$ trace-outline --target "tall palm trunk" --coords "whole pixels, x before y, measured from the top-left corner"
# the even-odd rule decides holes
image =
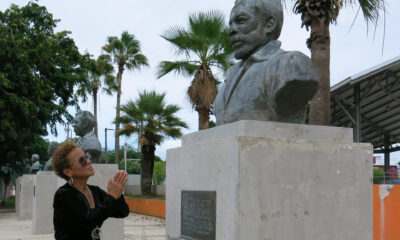
[[[116,118],[117,120],[120,116],[120,103],[122,91],[121,90],[122,80],[122,76],[124,69],[120,64],[119,69],[117,76],[117,82],[118,86],[117,99],[116,114]],[[116,122],[115,133],[115,163],[118,164],[119,162],[119,152],[120,148],[119,137],[118,133],[120,129],[120,125],[119,122]]]
[[[198,111],[199,124],[198,128],[199,130],[208,129],[209,127],[209,117],[210,111],[208,107],[206,106],[198,106],[196,109],[197,113]]]
[[[142,195],[151,195],[151,191],[153,172],[154,167],[155,149],[156,149],[154,145],[148,144],[143,144],[141,148],[142,157],[141,160],[141,189]]]
[[[96,87],[92,89],[93,93],[93,97],[94,111],[95,124],[94,125],[94,131],[97,137],[98,137],[98,130],[97,113],[97,96],[98,88]]]
[[[313,20],[311,27],[311,35],[307,43],[311,51],[311,58],[319,77],[320,82],[318,92],[311,101],[310,105],[309,118],[309,123],[316,125],[330,125],[331,121],[330,106],[330,45],[329,22],[323,24],[317,20]]]

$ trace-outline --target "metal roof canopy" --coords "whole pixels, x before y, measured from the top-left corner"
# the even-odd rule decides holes
[[[343,127],[352,127],[354,130],[354,142],[368,142],[373,143],[374,153],[385,153],[385,170],[389,165],[389,157],[391,152],[400,150],[400,120],[400,56],[399,56],[348,78],[331,87],[331,109],[332,125]]]

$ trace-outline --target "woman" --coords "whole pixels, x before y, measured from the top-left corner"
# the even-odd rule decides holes
[[[109,217],[123,218],[129,215],[129,209],[122,194],[127,180],[127,175],[125,171],[118,171],[115,175],[113,179],[108,181],[107,193],[98,187],[87,184],[88,178],[95,174],[91,164],[91,157],[89,153],[85,153],[72,142],[65,142],[56,148],[52,157],[52,167],[57,175],[69,182],[59,188],[55,194],[53,203],[54,211],[53,220],[56,240],[75,240],[79,239],[86,240],[99,240],[101,233],[100,228],[105,220]]]

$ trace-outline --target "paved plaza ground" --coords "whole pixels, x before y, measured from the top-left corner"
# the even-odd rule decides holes
[[[125,229],[124,240],[165,240],[165,219],[131,213],[128,217],[124,219]],[[32,220],[22,220],[18,218],[14,210],[0,210],[0,240],[53,240],[53,234],[41,235],[32,235]]]

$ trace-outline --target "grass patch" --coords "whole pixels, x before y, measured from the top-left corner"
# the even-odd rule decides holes
[[[5,202],[5,205],[1,205],[1,199],[0,202],[0,209],[14,209],[15,207],[15,196],[13,196],[9,197]]]
[[[129,198],[144,199],[159,200],[165,200],[165,197],[163,196],[158,196],[154,195],[148,196],[138,195],[134,195],[126,194],[125,197]]]

